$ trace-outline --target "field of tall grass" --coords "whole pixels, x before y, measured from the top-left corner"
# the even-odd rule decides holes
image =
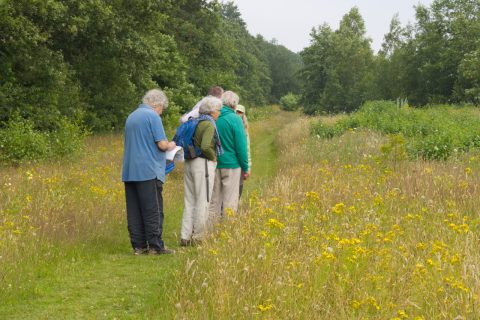
[[[470,153],[445,162],[399,159],[385,156],[382,146],[389,143],[387,138],[371,131],[357,130],[326,140],[309,135],[310,120],[298,119],[282,130],[277,139],[280,161],[278,173],[273,183],[259,193],[251,195],[238,214],[230,213],[211,240],[201,247],[199,258],[186,262],[171,303],[176,305],[179,319],[476,319],[480,317],[480,278],[479,223],[480,197],[479,182],[480,158],[478,153]]]
[[[166,245],[177,250],[177,254],[170,256],[137,258],[132,254],[126,226],[124,188],[120,180],[123,145],[123,134],[89,136],[83,152],[66,160],[24,162],[14,166],[4,165],[0,171],[0,318],[17,319],[33,318],[38,319],[69,318],[88,319],[109,318],[131,318],[135,319],[156,318],[159,311],[167,318],[173,318],[176,312],[175,306],[165,303],[176,280],[174,273],[188,259],[199,255],[195,248],[180,249],[178,245],[183,203],[183,177],[181,164],[169,175],[163,191],[165,216],[164,235]],[[252,146],[255,157],[266,159],[276,155],[270,144],[280,124],[271,116],[272,108],[262,108],[257,110],[249,109],[249,117],[257,144]],[[247,194],[250,188],[265,184],[264,178],[275,174],[275,160],[256,163],[257,172],[245,189]],[[167,132],[171,138],[173,132]]]
[[[326,140],[310,134],[311,119],[273,109],[252,113],[252,147],[254,151],[253,177],[267,174],[269,179],[248,181],[239,213],[228,212],[211,237],[199,246],[178,251],[175,256],[135,258],[130,251],[126,229],[123,188],[119,178],[122,154],[122,138],[118,135],[90,137],[84,155],[67,162],[56,162],[0,168],[0,311],[14,319],[33,318],[47,319],[69,315],[73,318],[188,319],[480,319],[480,270],[479,211],[480,153],[474,149],[443,161],[429,161],[402,157],[402,142],[366,129],[347,130]],[[165,235],[167,245],[177,245],[183,197],[181,171],[174,171],[164,193],[167,215]],[[322,118],[323,123],[336,123],[338,118]]]
[[[85,155],[80,160],[76,159],[66,162],[35,164],[24,164],[17,167],[2,167],[0,178],[0,262],[2,266],[0,272],[2,283],[2,298],[8,299],[8,290],[12,290],[30,295],[39,275],[34,271],[39,264],[54,264],[67,254],[72,255],[71,259],[75,259],[75,252],[65,249],[72,245],[82,243],[86,246],[95,244],[100,237],[107,244],[109,236],[118,229],[111,220],[123,219],[124,209],[123,187],[119,181],[117,171],[121,162],[122,141],[111,136],[104,136],[90,139]]]

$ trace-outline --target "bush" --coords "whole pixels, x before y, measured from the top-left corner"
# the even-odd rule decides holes
[[[411,152],[412,155],[417,155],[422,158],[426,160],[446,160],[451,156],[454,151],[454,147],[452,138],[447,133],[443,133],[445,134],[430,135],[420,140],[412,147]]]
[[[83,148],[84,140],[88,133],[82,126],[74,122],[69,121],[65,118],[63,118],[58,122],[58,126],[57,130],[50,133],[51,149],[51,155],[55,157],[68,157],[73,156],[79,152]]]
[[[319,138],[324,138],[329,139],[342,134],[344,132],[339,126],[335,125],[328,125],[319,120],[318,122],[312,125],[312,133]]]
[[[293,111],[297,109],[298,109],[299,105],[300,98],[299,96],[292,93],[288,93],[287,95],[283,96],[280,100],[280,104],[283,110],[289,111]]]
[[[328,126],[320,122],[312,124],[312,133],[324,138],[329,138],[340,135],[348,129],[363,128],[371,129],[387,135],[402,135],[406,140],[406,148],[408,155],[412,158],[418,157],[429,160],[445,160],[458,151],[466,152],[473,148],[480,148],[480,124],[477,119],[479,115],[478,110],[472,107],[462,107],[439,105],[421,109],[415,109],[407,106],[399,107],[393,102],[385,101],[366,102],[358,111],[345,118],[340,120],[334,126]]]
[[[34,127],[32,122],[28,120],[23,120],[16,116],[7,122],[4,128],[0,130],[0,162],[17,163],[21,161],[42,159],[47,157],[49,153],[49,144],[48,135],[34,130]]]
[[[56,157],[65,157],[73,155],[80,150],[83,146],[84,139],[88,132],[78,124],[61,117],[57,122],[57,128],[50,132],[36,130],[32,121],[24,119],[15,114],[4,126],[0,131],[0,162],[4,163],[15,164],[25,161],[30,161],[39,160]]]

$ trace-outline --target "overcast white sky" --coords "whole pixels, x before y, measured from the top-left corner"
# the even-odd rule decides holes
[[[310,32],[313,27],[317,27],[327,22],[334,30],[338,29],[339,23],[342,18],[352,7],[357,6],[365,22],[368,37],[372,38],[372,49],[376,52],[380,49],[384,34],[388,32],[391,19],[397,12],[403,27],[409,22],[415,22],[415,12],[413,7],[420,3],[428,7],[434,0],[339,0],[335,1],[319,0],[234,0],[250,33],[254,36],[260,34],[268,40],[275,38],[281,44],[295,52],[299,52],[310,43]]]

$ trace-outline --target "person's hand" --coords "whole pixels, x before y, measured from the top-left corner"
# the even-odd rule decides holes
[[[243,179],[243,180],[247,180],[250,176],[250,172],[244,172],[242,173]]]
[[[167,149],[168,151],[172,150],[176,147],[176,143],[174,141],[170,141],[169,143],[168,141],[168,145]]]

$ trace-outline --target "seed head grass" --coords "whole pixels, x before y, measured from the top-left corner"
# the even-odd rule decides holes
[[[326,141],[309,135],[309,119],[299,118],[281,130],[276,139],[279,156],[278,173],[269,187],[251,192],[236,215],[226,217],[211,237],[199,249],[199,258],[189,261],[181,273],[177,289],[170,302],[178,307],[178,319],[439,319],[474,319],[479,317],[479,217],[479,156],[472,154],[446,162],[383,158],[381,147],[388,139],[365,129],[352,131]]]

